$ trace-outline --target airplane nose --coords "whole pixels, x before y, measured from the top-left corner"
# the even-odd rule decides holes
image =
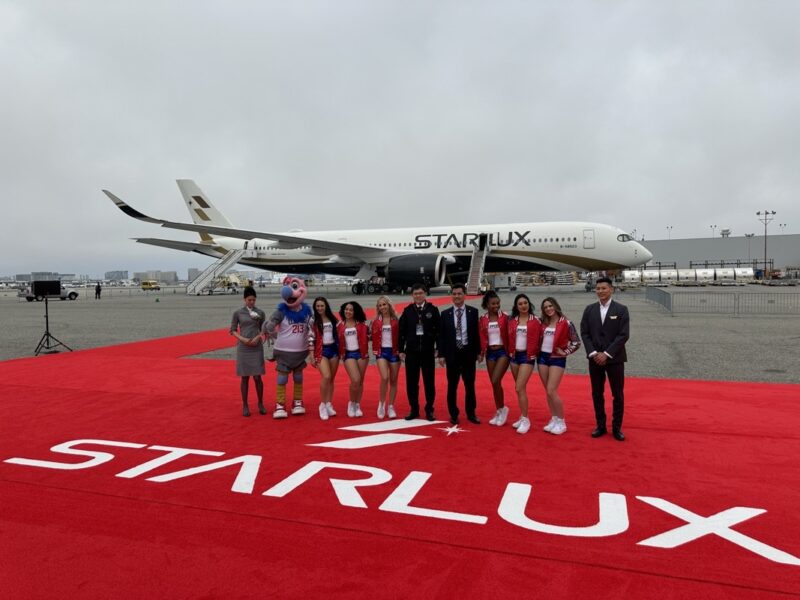
[[[653,255],[648,249],[641,245],[639,245],[639,251],[638,253],[643,262],[649,262],[653,257]]]

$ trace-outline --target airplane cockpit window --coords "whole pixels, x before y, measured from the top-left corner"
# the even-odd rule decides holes
[[[633,241],[634,239],[631,235],[627,234],[621,234],[617,236],[618,241],[623,242]]]

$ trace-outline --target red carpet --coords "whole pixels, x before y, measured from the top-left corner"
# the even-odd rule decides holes
[[[537,377],[529,385],[534,427],[527,436],[485,424],[494,412],[485,372],[478,372],[480,427],[467,423],[449,436],[444,422],[407,428],[372,431],[379,375],[372,366],[367,375],[363,420],[345,417],[347,376],[339,370],[335,404],[340,415],[324,423],[316,416],[317,372],[306,369],[307,415],[280,422],[266,416],[242,417],[232,361],[181,358],[231,345],[226,331],[211,332],[0,363],[0,536],[0,597],[129,597],[401,598],[570,597],[777,598],[800,594],[800,508],[798,386],[638,379],[627,379],[626,443],[588,437],[594,425],[587,377],[566,376],[561,388],[569,431],[560,438],[543,433],[547,406]],[[437,418],[446,419],[444,369],[438,369]],[[30,460],[89,466],[70,470],[20,464]],[[513,418],[517,415],[510,372],[505,382]],[[266,382],[267,398],[273,398],[274,368],[270,362]],[[192,473],[188,469],[225,461],[229,466]],[[406,414],[403,370],[397,411]],[[370,480],[373,485],[354,486],[329,480]],[[77,440],[96,440],[62,446],[68,454],[50,448]],[[598,505],[600,494],[607,506],[601,519]]]

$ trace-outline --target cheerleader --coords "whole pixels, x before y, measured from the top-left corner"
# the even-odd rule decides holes
[[[351,381],[349,389],[349,400],[347,413],[349,417],[362,417],[363,413],[360,405],[363,392],[363,381],[368,362],[368,330],[365,313],[359,303],[353,301],[344,303],[340,310],[341,320],[337,327],[340,357]]]
[[[391,419],[397,418],[394,406],[397,390],[397,382],[400,365],[398,350],[398,344],[399,324],[397,315],[389,299],[385,296],[380,296],[376,303],[377,316],[370,325],[371,333],[372,350],[380,373],[380,392],[377,416],[380,420],[387,416]],[[388,392],[388,406],[387,403],[387,390]]]
[[[320,395],[319,416],[323,421],[337,414],[332,405],[335,377],[340,363],[338,337],[336,331],[338,322],[326,298],[320,296],[313,301],[314,321],[311,329],[312,365],[319,370],[320,378]]]
[[[528,400],[526,387],[533,370],[539,349],[540,335],[540,322],[531,312],[531,304],[529,298],[524,294],[519,294],[515,297],[511,317],[508,321],[507,327],[508,337],[508,353],[510,358],[512,374],[515,380],[515,389],[520,409],[521,416],[512,426],[521,434],[527,433],[530,428],[530,421],[528,417]]]
[[[558,393],[558,389],[566,366],[566,357],[580,348],[581,344],[580,339],[574,326],[564,315],[557,301],[551,297],[543,299],[541,306],[541,344],[538,359],[538,373],[546,393],[547,401],[551,416],[550,422],[544,427],[544,431],[557,435],[565,433],[567,429],[564,417],[563,403]]]
[[[480,352],[478,362],[486,358],[487,371],[491,383],[496,410],[495,414],[489,422],[490,425],[503,426],[506,422],[509,410],[504,403],[504,391],[502,385],[502,379],[509,366],[509,357],[506,350],[508,338],[508,332],[507,328],[508,318],[507,314],[500,310],[500,299],[495,291],[491,290],[484,295],[481,305],[486,312],[479,319]]]

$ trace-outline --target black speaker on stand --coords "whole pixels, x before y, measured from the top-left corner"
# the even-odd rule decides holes
[[[50,353],[59,351],[55,348],[62,346],[71,352],[72,349],[52,335],[49,330],[49,312],[48,297],[53,296],[60,297],[61,287],[60,281],[55,281],[36,281],[32,282],[31,292],[36,298],[43,297],[45,302],[45,315],[46,325],[45,332],[39,342],[35,350],[35,356],[37,356],[43,351]]]

